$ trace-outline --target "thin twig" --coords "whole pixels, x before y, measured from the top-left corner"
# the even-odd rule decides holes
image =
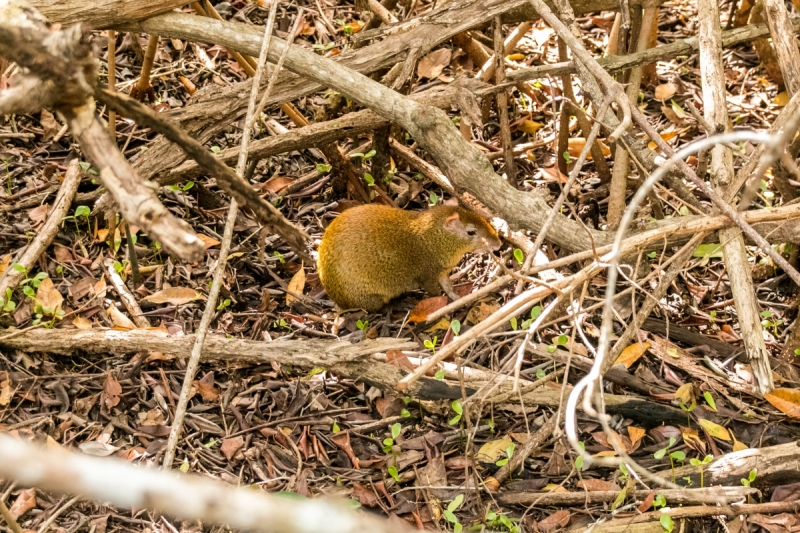
[[[173,420],[163,463],[164,468],[171,468],[181,431],[190,393],[198,366],[204,342],[211,322],[216,312],[216,304],[222,284],[234,227],[238,212],[238,204],[232,197],[228,212],[218,261],[215,269],[206,307],[204,311],[190,357],[187,363],[183,385]],[[250,100],[245,122],[246,126],[252,124],[256,109],[256,102],[269,48],[279,1],[273,0],[270,10],[256,70],[252,82]],[[236,171],[238,177],[243,178],[246,167],[251,127],[243,128],[239,159]],[[278,68],[273,71],[273,78],[277,78]],[[274,82],[270,80],[270,88]],[[264,97],[268,96],[268,90]]]

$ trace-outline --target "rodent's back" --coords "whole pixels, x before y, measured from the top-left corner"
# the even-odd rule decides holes
[[[378,309],[394,297],[417,288],[413,273],[415,269],[414,263],[420,259],[413,254],[416,247],[418,254],[422,253],[410,229],[411,224],[420,214],[373,203],[348,209],[331,222],[326,230],[319,248],[318,268],[321,281],[329,296],[342,308],[364,308],[371,311]]]

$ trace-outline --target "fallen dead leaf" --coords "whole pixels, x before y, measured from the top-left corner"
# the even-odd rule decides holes
[[[659,100],[665,100],[670,98],[677,93],[678,88],[675,84],[671,83],[667,83],[656,86],[654,93],[655,98]]]
[[[304,268],[302,266],[293,276],[288,285],[286,297],[286,304],[289,305],[294,301],[299,300],[292,293],[302,296],[306,281],[306,276]]]
[[[92,322],[84,317],[79,316],[73,319],[72,323],[77,329],[84,330],[92,329]]]
[[[703,418],[699,418],[698,422],[701,427],[713,437],[722,440],[729,442],[731,441],[730,435],[727,429],[722,426],[711,421]]]
[[[218,240],[200,233],[196,234],[200,240],[203,241],[205,248],[208,249],[215,246],[217,246],[221,243]]]
[[[502,438],[487,442],[481,446],[476,455],[476,460],[487,463],[493,463],[506,456],[506,451],[511,443],[511,435],[507,435]]]
[[[9,509],[11,516],[15,519],[17,519],[28,511],[36,507],[37,503],[35,493],[35,488],[22,490],[14,502]]]
[[[800,418],[800,390],[796,389],[782,388],[778,388],[769,393],[764,393],[764,398],[777,409],[791,418]]]
[[[231,438],[223,439],[220,449],[229,461],[233,458],[237,451],[241,449],[244,444],[244,440],[242,436],[239,436]]]
[[[185,304],[197,300],[204,300],[205,298],[201,293],[194,289],[183,287],[169,287],[156,292],[142,299],[157,304],[169,303],[176,306]]]
[[[538,522],[538,530],[542,533],[548,533],[567,526],[570,520],[571,516],[569,511],[563,509],[555,512],[544,519]]]
[[[36,311],[41,313],[46,316],[56,316],[61,309],[61,305],[63,301],[63,297],[55,287],[51,278],[47,277],[42,280],[37,290],[35,298],[35,305]]]
[[[193,384],[203,399],[207,401],[213,402],[218,400],[220,392],[215,386],[214,373],[212,372],[208,372],[199,380],[194,381]]]
[[[449,300],[447,296],[438,296],[421,300],[412,310],[409,315],[408,322],[411,323],[420,323],[426,321],[428,316],[447,305]]]
[[[600,479],[586,478],[576,483],[576,487],[584,489],[591,492],[612,491],[617,491],[621,489],[614,483]]]
[[[80,444],[79,448],[84,454],[99,457],[106,457],[111,455],[116,452],[119,448],[106,443],[95,441],[88,441]]]
[[[452,50],[448,48],[441,48],[426,55],[418,62],[417,73],[420,78],[432,79],[438,77],[442,72],[445,66],[449,65],[452,55]]]
[[[651,347],[651,343],[641,343],[637,342],[626,347],[620,354],[614,364],[622,364],[629,370],[633,364]]]
[[[42,204],[28,212],[28,216],[34,223],[38,227],[42,225],[46,220],[51,207],[49,204]]]
[[[119,404],[120,400],[119,396],[122,392],[122,388],[113,372],[108,372],[105,379],[101,396],[101,402],[109,409]]]
[[[136,326],[131,320],[112,304],[107,310],[108,313],[114,323],[116,329],[120,329],[127,330],[136,329]]]

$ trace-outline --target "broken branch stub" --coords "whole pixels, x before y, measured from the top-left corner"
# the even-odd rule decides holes
[[[0,110],[5,113],[38,111],[45,106],[51,106],[64,117],[87,157],[99,170],[99,181],[110,192],[126,220],[143,228],[151,237],[160,241],[164,248],[186,260],[196,261],[202,258],[206,247],[186,222],[173,216],[159,201],[153,189],[138,176],[119,151],[96,116],[95,105],[92,95],[97,75],[97,61],[93,54],[86,35],[78,26],[52,31],[46,27],[46,20],[25,2],[18,0],[0,0],[0,55],[17,63],[22,70],[15,80],[16,89],[12,88],[0,95]]]

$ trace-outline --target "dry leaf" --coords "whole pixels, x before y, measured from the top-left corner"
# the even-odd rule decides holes
[[[269,180],[262,185],[261,190],[269,191],[276,194],[282,190],[295,181],[294,179],[286,177],[274,177]]]
[[[627,431],[633,447],[636,447],[639,442],[645,436],[646,432],[645,430],[634,426],[628,426]]]
[[[450,321],[443,317],[434,324],[428,328],[424,330],[427,333],[432,333],[436,331],[447,331],[450,326]]]
[[[449,301],[447,296],[438,296],[421,300],[412,310],[409,315],[408,322],[411,323],[420,323],[426,321],[428,316],[446,306]]]
[[[679,400],[685,405],[689,405],[694,398],[693,387],[691,383],[686,383],[688,384],[681,385],[674,394],[675,399]]]
[[[563,509],[555,512],[544,519],[538,522],[538,530],[542,533],[547,533],[566,527],[568,524],[571,516],[569,511]]]
[[[616,484],[605,480],[589,478],[582,479],[576,483],[576,487],[584,489],[591,492],[612,491],[616,491],[620,490]]]
[[[238,437],[223,439],[220,449],[225,456],[230,461],[236,453],[236,452],[242,448],[244,444],[244,440],[242,436],[236,436]]]
[[[582,137],[568,139],[568,152],[571,157],[577,159],[584,148],[586,143],[586,139]],[[601,141],[598,140],[603,155],[607,157],[611,154],[610,148]],[[587,157],[587,160],[592,160],[592,154],[590,150]]]
[[[416,368],[409,360],[407,355],[403,354],[403,352],[399,350],[388,350],[386,353],[387,363],[402,369],[410,370],[414,370]]]
[[[4,407],[10,404],[11,400],[13,396],[13,392],[11,388],[11,384],[9,380],[4,381],[0,382],[0,407]]]
[[[49,204],[43,204],[29,211],[28,216],[34,223],[37,227],[43,224],[46,220],[51,207]]]
[[[542,28],[534,28],[530,33],[533,39],[539,47],[543,46],[544,44],[548,42],[554,33],[553,29],[549,27],[544,27]]]
[[[113,322],[115,326],[115,328],[127,330],[136,329],[136,325],[124,314],[113,305],[111,305],[107,310],[107,311]]]
[[[214,385],[214,372],[208,372],[199,380],[194,381],[193,384],[204,400],[213,402],[218,400],[220,392]]]
[[[662,112],[667,119],[671,122],[678,125],[682,125],[686,122],[684,118],[680,116],[672,107],[662,105],[661,108]]]
[[[291,306],[291,302],[299,300],[292,293],[302,296],[306,280],[306,275],[303,267],[301,267],[293,276],[288,285],[286,297],[286,304]]]
[[[800,418],[800,390],[796,389],[778,388],[769,393],[764,394],[764,398],[776,408],[791,418]]]
[[[675,84],[671,83],[666,83],[660,85],[656,87],[654,93],[656,99],[661,100],[665,100],[670,98],[676,94],[678,88]]]
[[[466,322],[473,325],[481,322],[484,320],[500,308],[499,304],[493,303],[492,304],[482,301],[471,308],[466,317]]]
[[[625,348],[617,359],[614,364],[622,364],[628,369],[651,347],[651,343],[641,343],[637,342],[630,345]]]
[[[368,507],[375,507],[379,504],[378,499],[374,492],[358,482],[354,483],[353,482],[352,497],[361,504]]]
[[[35,488],[22,490],[14,502],[9,509],[11,516],[15,519],[17,519],[28,511],[36,507],[37,504],[35,494]]]
[[[10,266],[12,258],[12,256],[10,253],[5,255],[0,260],[0,276],[4,273],[6,269]]]
[[[41,313],[46,316],[56,316],[61,309],[61,305],[63,301],[63,297],[55,287],[51,278],[47,277],[42,280],[37,290],[34,303],[36,311]]]
[[[511,443],[512,441],[510,435],[506,435],[501,439],[490,441],[482,445],[476,455],[476,459],[481,462],[489,463],[493,463],[506,456],[506,451]]]
[[[685,443],[693,449],[705,455],[706,447],[706,443],[699,435],[698,431],[694,429],[681,426],[680,429],[682,437]]]
[[[199,239],[203,242],[206,249],[219,245],[220,241],[205,235],[199,232],[197,235]]]
[[[698,422],[701,427],[713,437],[722,440],[729,442],[731,441],[731,437],[727,429],[720,425],[703,418],[699,418]]]
[[[202,294],[194,289],[183,287],[170,287],[161,290],[142,299],[157,304],[169,303],[176,306],[185,304],[196,300],[205,299]]]
[[[84,454],[99,457],[106,457],[111,455],[116,452],[119,448],[106,443],[95,441],[88,441],[80,444],[79,448]]]
[[[84,330],[92,329],[92,322],[84,317],[79,316],[73,319],[72,323],[77,329]]]
[[[108,372],[103,386],[103,390],[101,394],[101,402],[109,409],[119,404],[120,400],[119,396],[122,392],[122,387],[112,372]]]
[[[73,256],[71,250],[68,248],[59,244],[54,244],[54,254],[57,262],[64,263],[73,261]]]
[[[733,438],[733,452],[740,451],[750,448],[748,446],[740,441],[738,441],[734,436]]]
[[[61,130],[61,126],[55,119],[54,115],[45,109],[42,109],[40,116],[40,123],[43,129],[43,141],[48,141],[54,138],[56,134]]]
[[[417,69],[417,73],[420,78],[425,78],[432,79],[438,77],[442,72],[445,66],[447,66],[450,62],[452,54],[452,50],[448,48],[441,48],[428,54],[419,61]]]

